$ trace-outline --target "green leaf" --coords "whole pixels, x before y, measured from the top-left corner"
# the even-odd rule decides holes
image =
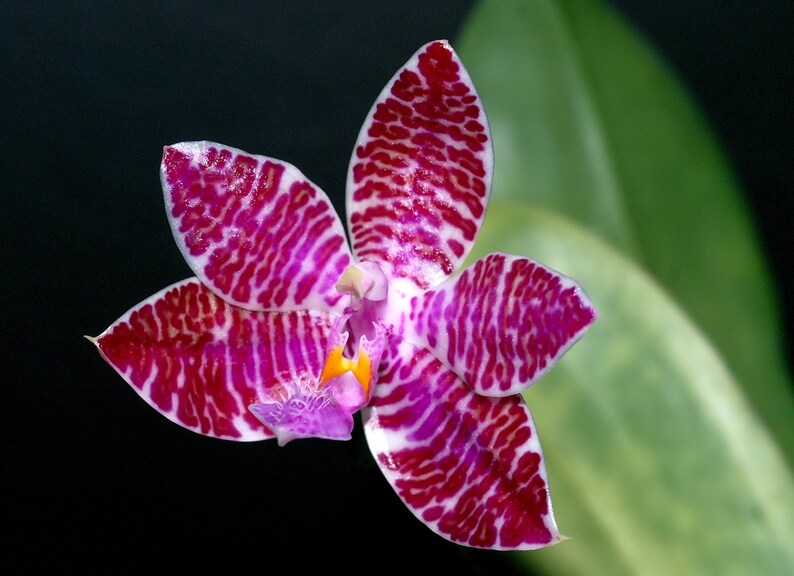
[[[576,221],[643,266],[664,286],[715,344],[788,455],[794,460],[794,396],[783,354],[779,312],[769,274],[736,183],[720,149],[696,107],[661,60],[609,9],[595,1],[560,0],[493,0],[477,4],[456,45],[483,100],[493,131],[496,163],[493,198],[543,206]]]
[[[714,348],[659,285],[638,266],[581,227],[538,208],[493,201],[471,259],[496,251],[527,255],[581,282],[600,314],[595,324],[546,376],[524,394],[534,417],[547,463],[551,493],[560,530],[571,539],[546,549],[516,555],[520,562],[547,569],[549,573],[579,575],[781,575],[794,574],[794,480],[771,435],[749,405],[738,384]]]

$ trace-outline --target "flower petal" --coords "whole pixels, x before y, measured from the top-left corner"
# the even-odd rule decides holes
[[[341,222],[326,195],[290,164],[210,142],[187,142],[165,147],[161,167],[161,177],[168,216],[177,244],[194,273],[219,296],[231,303],[250,309],[276,311],[313,309],[320,310],[341,309],[341,297],[333,285],[352,261]]]
[[[361,259],[391,264],[383,269],[393,277],[405,278],[424,290],[440,283],[458,268],[470,250],[482,222],[491,188],[493,165],[493,153],[488,123],[481,103],[468,74],[450,45],[442,40],[424,45],[389,82],[376,101],[361,129],[348,172],[347,189],[347,215],[354,253]]]
[[[429,348],[470,385],[475,392],[491,396],[505,396],[520,392],[542,376],[583,334],[596,317],[596,312],[589,299],[576,282],[532,260],[501,254],[490,254],[435,290],[426,292],[412,300],[413,334],[406,338]]]
[[[262,440],[274,436],[248,410],[248,405],[271,398],[273,388],[290,385],[294,379],[317,379],[324,361],[324,346],[333,318],[325,313],[292,312],[278,313],[253,312],[231,306],[208,290],[198,279],[192,278],[173,285],[133,307],[94,341],[104,359],[153,407],[174,422],[193,431],[210,436],[243,441]]]
[[[532,549],[556,543],[561,539],[553,516],[543,456],[531,416],[521,396],[490,398],[478,395],[430,352],[403,342],[382,361],[380,379],[371,404],[362,411],[366,437],[371,451],[387,479],[408,508],[433,531],[454,542],[475,547],[502,549]]]

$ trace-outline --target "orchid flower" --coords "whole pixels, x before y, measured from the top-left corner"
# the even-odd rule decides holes
[[[195,276],[170,286],[133,307],[93,341],[103,357],[152,407],[182,427],[208,436],[241,441],[276,439],[281,446],[296,438],[350,439],[359,410],[368,447],[395,492],[418,519],[445,539],[471,547],[532,550],[561,540],[553,515],[545,465],[532,417],[520,393],[546,372],[595,320],[596,312],[582,289],[572,280],[528,258],[492,253],[455,276],[471,249],[484,218],[492,183],[493,151],[484,108],[461,61],[446,41],[434,41],[420,48],[386,85],[363,124],[349,168],[346,195],[348,243],[342,223],[326,195],[291,164],[211,142],[187,142],[165,147],[160,171],[168,217],[176,241]]]

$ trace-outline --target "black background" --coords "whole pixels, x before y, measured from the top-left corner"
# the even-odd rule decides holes
[[[157,170],[163,144],[206,138],[291,162],[330,195],[340,212],[348,159],[362,120],[385,83],[422,43],[439,38],[454,39],[471,1],[377,2],[266,1],[241,3],[165,2],[155,9],[131,3],[5,2],[0,7],[0,120],[2,192],[0,255],[3,411],[2,514],[12,552],[0,562],[9,566],[151,567],[167,556],[186,571],[218,560],[225,570],[250,563],[257,572],[272,573],[284,562],[303,572],[319,560],[330,568],[371,573],[385,566],[401,571],[426,567],[425,554],[457,575],[506,569],[500,555],[452,546],[426,529],[403,507],[371,461],[359,426],[349,444],[309,440],[278,448],[275,443],[235,444],[201,437],[171,424],[145,405],[101,359],[82,334],[98,334],[128,308],[167,285],[191,275],[173,242],[163,209]],[[780,292],[782,312],[792,311],[792,115],[794,56],[794,4],[789,2],[617,0],[613,2],[660,51],[692,93],[723,144],[742,187]],[[792,326],[781,313],[781,326],[789,336]]]

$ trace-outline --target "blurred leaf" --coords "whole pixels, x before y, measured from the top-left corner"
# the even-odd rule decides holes
[[[736,183],[719,148],[695,106],[658,58],[613,12],[597,2],[569,0],[496,0],[479,3],[465,26],[457,47],[485,104],[493,132],[496,162],[493,198],[541,205],[575,220],[645,267],[673,296],[714,343],[794,462],[794,397],[783,356],[780,320],[769,276]]]
[[[794,480],[771,436],[749,405],[738,384],[713,347],[665,292],[633,263],[581,227],[526,204],[492,202],[472,259],[496,250],[530,256],[578,280],[586,289],[601,315],[591,329],[542,380],[524,394],[536,422],[547,463],[555,511],[561,531],[572,539],[550,548],[518,555],[521,561],[540,566],[555,574],[626,575],[794,575]]]

